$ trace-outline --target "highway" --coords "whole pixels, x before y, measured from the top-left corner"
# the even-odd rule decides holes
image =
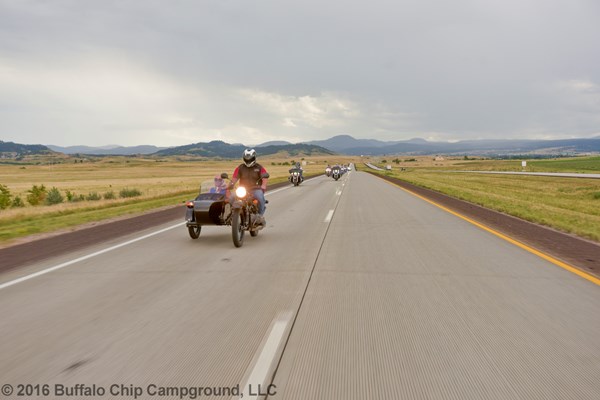
[[[267,227],[255,238],[246,236],[243,248],[234,248],[229,227],[204,227],[199,240],[191,240],[181,220],[0,274],[0,385],[34,384],[71,387],[79,384],[104,388],[108,393],[84,398],[128,398],[126,388],[171,387],[240,388],[245,399],[259,398],[258,388],[271,391],[270,399],[600,399],[600,287],[370,174],[353,171],[338,181],[321,177],[268,194]],[[181,398],[145,394],[141,398]],[[202,398],[239,398],[227,394]],[[19,399],[16,394],[0,398]]]

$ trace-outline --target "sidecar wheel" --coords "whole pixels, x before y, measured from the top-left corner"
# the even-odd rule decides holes
[[[198,239],[199,235],[200,237],[201,230],[201,226],[197,225],[199,226],[188,226],[188,230],[189,234],[192,239]]]

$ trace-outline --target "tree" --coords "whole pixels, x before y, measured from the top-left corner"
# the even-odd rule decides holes
[[[45,203],[48,205],[52,205],[61,203],[65,200],[64,199],[60,192],[56,187],[52,187],[48,193],[47,194],[45,199]]]
[[[23,201],[20,196],[16,196],[13,200],[11,206],[13,208],[18,208],[25,207],[25,205]]]
[[[43,184],[39,186],[35,185],[31,186],[33,187],[27,192],[29,193],[26,198],[28,203],[34,206],[40,204],[45,200],[47,191],[46,192],[46,188]]]
[[[10,191],[6,185],[0,184],[0,209],[5,209],[9,207],[11,203],[11,195]]]

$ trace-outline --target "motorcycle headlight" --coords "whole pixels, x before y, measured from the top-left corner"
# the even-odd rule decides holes
[[[237,197],[240,198],[244,198],[246,196],[247,192],[245,188],[241,186],[237,188],[235,192]]]

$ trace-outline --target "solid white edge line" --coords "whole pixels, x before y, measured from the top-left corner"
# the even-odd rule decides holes
[[[71,260],[49,268],[37,272],[2,284],[0,284],[0,290],[13,285],[48,273],[88,259],[111,251],[156,235],[183,225],[186,222],[182,222],[177,224],[151,233],[125,242],[115,245],[93,253]]]
[[[48,273],[88,259],[111,251],[119,248],[156,235],[175,228],[185,224],[185,221],[174,225],[146,235],[110,247],[72,260],[60,264],[10,281],[0,284],[0,290],[28,280]],[[290,188],[288,187],[284,187],[265,194],[266,195],[278,192]]]

